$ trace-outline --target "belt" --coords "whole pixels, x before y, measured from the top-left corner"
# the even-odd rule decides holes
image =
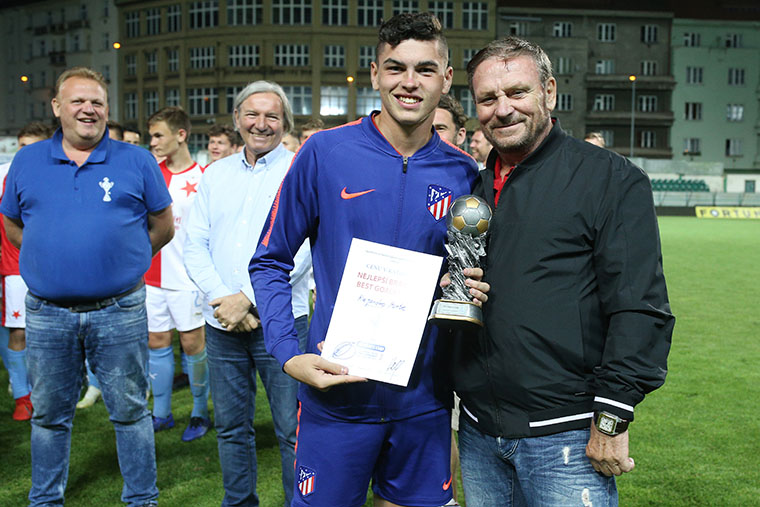
[[[75,304],[68,302],[59,302],[46,299],[35,295],[38,298],[54,306],[64,308],[75,313],[83,313],[102,309],[110,306],[114,304],[120,299],[137,291],[144,286],[144,281],[140,280],[137,285],[126,291],[118,295],[94,301],[82,302]]]

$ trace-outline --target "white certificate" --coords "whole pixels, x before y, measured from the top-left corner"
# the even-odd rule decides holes
[[[442,257],[389,246],[353,238],[322,352],[323,358],[347,367],[350,374],[402,386],[407,385],[415,361],[442,265]]]

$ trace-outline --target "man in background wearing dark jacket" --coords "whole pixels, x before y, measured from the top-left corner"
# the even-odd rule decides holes
[[[664,382],[674,320],[670,312],[662,266],[659,236],[650,183],[645,173],[621,156],[568,136],[552,116],[557,90],[549,59],[540,47],[515,37],[492,42],[473,57],[468,66],[468,78],[485,136],[494,145],[476,190],[493,208],[484,279],[491,284],[488,303],[484,306],[485,330],[477,339],[460,341],[455,368],[455,389],[462,399],[460,446],[464,487],[468,507],[515,505],[618,505],[614,476],[633,470],[634,462],[629,456],[627,426],[633,421],[635,405]]]

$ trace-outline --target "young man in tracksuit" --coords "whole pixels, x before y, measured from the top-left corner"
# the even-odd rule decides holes
[[[515,37],[493,42],[474,56],[468,67],[468,76],[482,129],[493,147],[475,193],[483,195],[495,211],[490,226],[484,279],[492,285],[484,312],[485,332],[476,339],[457,341],[455,388],[462,400],[459,437],[464,488],[468,507],[518,506],[618,505],[614,476],[633,470],[634,464],[628,453],[628,425],[633,419],[634,406],[664,382],[673,324],[662,267],[658,230],[650,183],[645,173],[621,156],[566,135],[551,115],[556,99],[556,84],[548,57],[540,47]]]
[[[300,149],[276,199],[250,269],[268,350],[289,374],[304,383],[298,395],[301,403],[296,460],[295,506],[358,506],[364,504],[368,482],[372,479],[376,505],[441,506],[451,499],[451,476],[449,468],[450,422],[446,404],[451,395],[442,375],[451,368],[436,363],[437,328],[428,326],[425,330],[408,387],[400,387],[347,375],[345,368],[320,358],[317,346],[325,337],[351,242],[353,238],[444,256],[445,208],[435,204],[469,193],[477,173],[473,158],[441,140],[431,127],[440,96],[451,87],[452,70],[447,63],[447,47],[437,20],[429,14],[397,15],[381,27],[376,62],[372,62],[372,84],[381,94],[382,110],[355,122],[312,135]],[[292,267],[293,254],[304,239],[310,238],[318,296],[306,353],[299,350],[290,309],[290,296],[287,273]],[[470,280],[473,295],[479,294],[477,282]]]

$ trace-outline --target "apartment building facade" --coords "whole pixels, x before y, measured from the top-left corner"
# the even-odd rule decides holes
[[[21,127],[31,121],[55,122],[50,103],[53,97],[55,80],[62,71],[69,67],[81,65],[91,67],[103,73],[109,83],[109,97],[110,113],[112,117],[119,117],[119,92],[117,75],[117,51],[112,47],[118,32],[118,18],[113,0],[88,1],[84,0],[53,0],[20,2],[11,0],[0,6],[0,25],[2,29],[3,49],[0,53],[0,66],[5,74],[0,81],[0,136],[14,136]]]
[[[292,104],[297,124],[320,116],[329,125],[341,124],[380,108],[379,95],[371,88],[369,64],[374,58],[378,25],[398,12],[431,11],[442,20],[450,50],[450,61],[455,70],[453,92],[474,116],[474,110],[467,86],[464,67],[476,50],[495,37],[495,1],[367,0],[118,0],[121,43],[119,70],[122,88],[120,122],[145,131],[147,118],[159,108],[168,105],[181,105],[192,117],[191,150],[205,146],[205,133],[213,122],[230,123],[234,96],[249,82],[260,79],[275,81],[283,86]]]
[[[543,7],[514,7],[501,4],[499,8],[498,36],[517,35],[543,46],[551,60],[558,86],[557,104],[555,112],[565,130],[581,139],[587,131],[601,131],[609,148],[623,155],[658,159],[671,157],[670,130],[673,123],[672,94],[676,83],[671,73],[670,44],[673,16],[672,12],[580,9]]]

